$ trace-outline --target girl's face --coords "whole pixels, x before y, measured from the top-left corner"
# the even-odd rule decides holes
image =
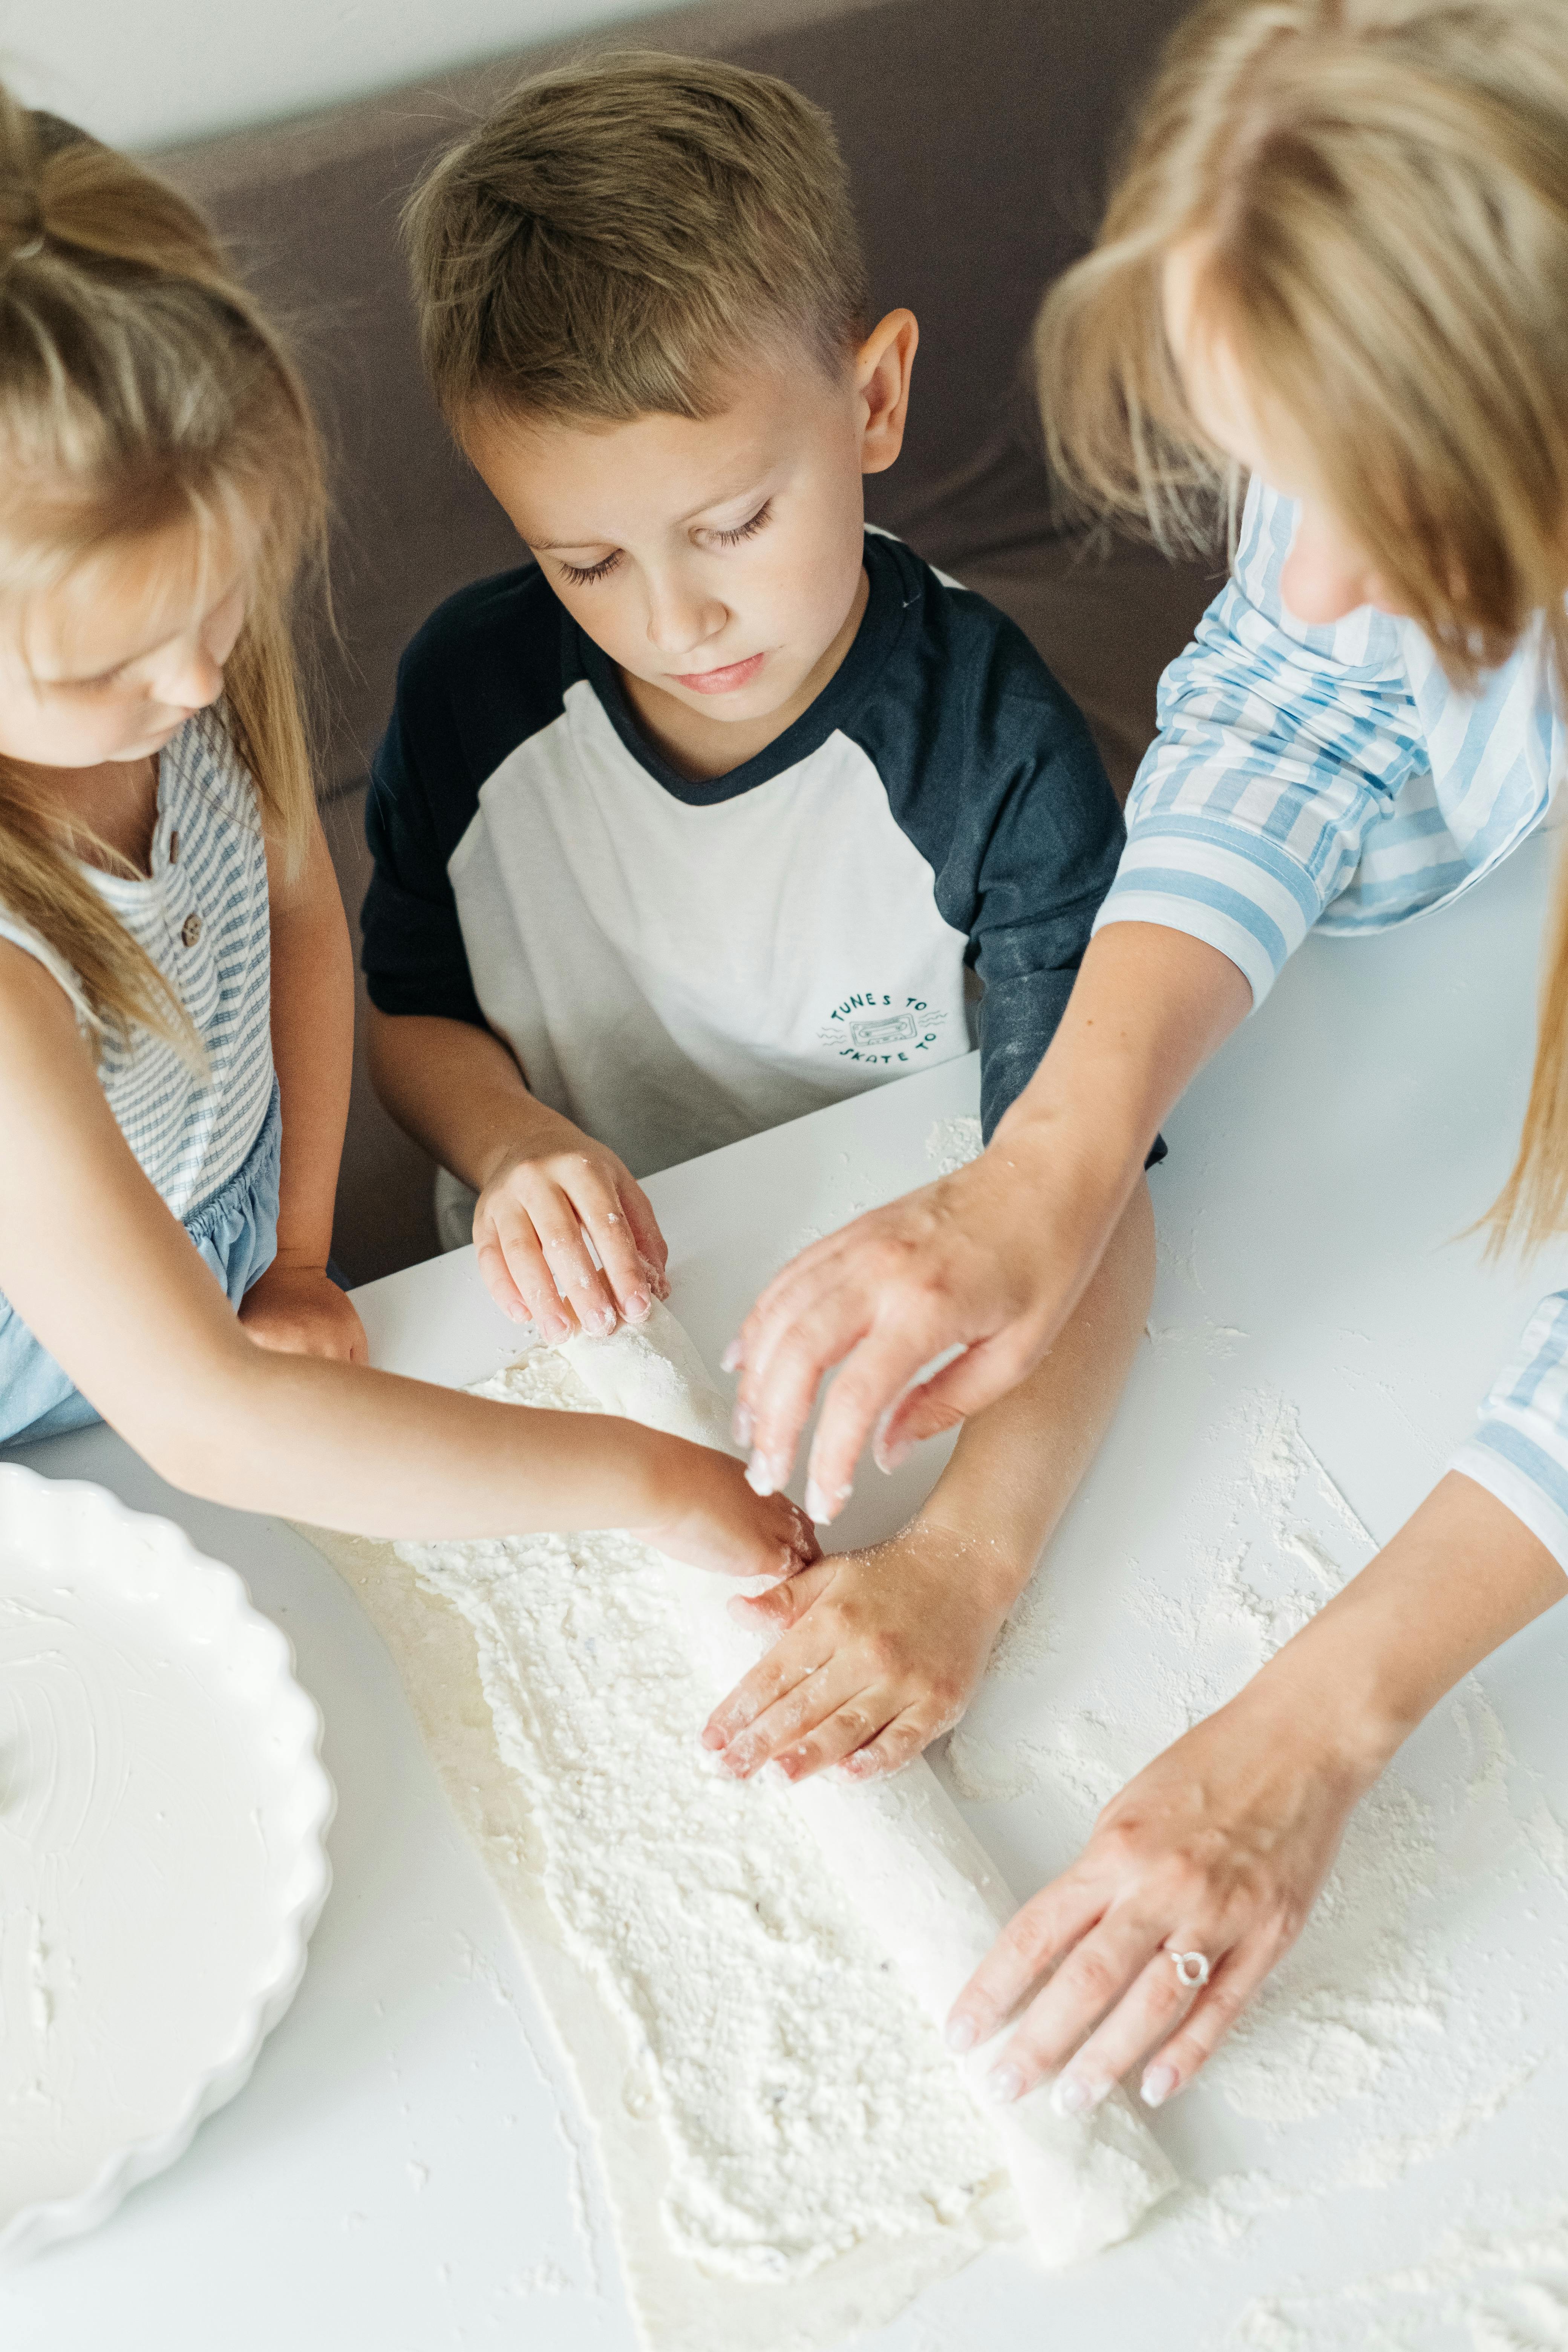
[[[1310,447],[1289,420],[1255,404],[1230,347],[1219,332],[1194,331],[1196,293],[1205,255],[1204,239],[1193,238],[1171,249],[1162,277],[1166,332],[1192,414],[1209,440],[1239,466],[1298,504],[1299,514],[1291,550],[1281,572],[1282,599],[1295,618],[1310,625],[1329,625],[1368,604],[1396,616],[1402,612],[1367,555],[1323,494]]]
[[[76,770],[142,760],[161,750],[195,711],[212,703],[223,690],[224,667],[245,620],[249,571],[232,546],[203,546],[194,526],[183,522],[103,553],[27,606],[18,626],[0,631],[0,754],[34,766]]]

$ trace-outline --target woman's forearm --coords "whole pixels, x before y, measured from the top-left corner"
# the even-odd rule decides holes
[[[1449,1472],[1388,1545],[1259,1671],[1251,1690],[1278,1709],[1298,1735],[1363,1785],[1370,1785],[1425,1716],[1467,1672],[1568,1592],[1568,1578],[1541,1540],[1490,1493],[1459,1472]]]
[[[1081,1164],[1119,1208],[1132,1189],[1163,1120],[1196,1073],[1251,1010],[1251,988],[1240,970],[1224,954],[1180,930],[1141,921],[1110,924],[1090,940],[1061,1023],[1034,1076],[999,1123],[990,1150],[1003,1157],[1038,1150]]]

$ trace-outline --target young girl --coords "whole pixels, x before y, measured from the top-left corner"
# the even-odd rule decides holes
[[[289,591],[301,556],[321,543],[324,502],[316,434],[294,369],[196,215],[159,181],[65,124],[21,110],[0,90],[0,1441],[45,1434],[103,1413],[165,1477],[212,1498],[371,1532],[469,1534],[593,1523],[637,1526],[685,1559],[741,1573],[788,1571],[816,1553],[793,1507],[755,1497],[728,1458],[615,1420],[530,1412],[368,1371],[359,1318],[325,1274],[331,1207],[347,1097],[353,1000],[346,929],[313,801],[289,647]]]
[[[1540,824],[1568,762],[1568,22],[1559,0],[1214,0],[1181,31],[1152,93],[1096,250],[1054,289],[1038,337],[1048,425],[1058,470],[1098,509],[1140,513],[1167,541],[1190,538],[1250,475],[1232,579],[1163,685],[1160,735],[1129,802],[1130,841],[1060,1031],[988,1151],[933,1203],[917,1196],[822,1244],[781,1276],[746,1328],[742,1398],[763,1449],[785,1465],[820,1370],[848,1355],[847,1394],[819,1428],[812,1468],[821,1486],[844,1487],[864,1433],[921,1364],[955,1340],[971,1350],[900,1410],[894,1444],[984,1404],[1037,1359],[1100,1255],[1161,1118],[1314,924],[1350,933],[1407,919],[1467,889]],[[1380,1556],[1227,1706],[1149,1767],[1106,1809],[1081,1859],[1023,1911],[954,2011],[957,2046],[987,2037],[1048,1973],[998,2063],[997,2095],[1010,2098],[1058,2066],[1061,2105],[1086,2109],[1138,2063],[1154,2105],[1190,2081],[1305,1921],[1354,1804],[1424,1714],[1482,1656],[1568,1591],[1568,1293],[1545,1300],[1450,1472]],[[1535,1240],[1568,1212],[1568,900],[1557,916],[1523,1145],[1492,1224]]]

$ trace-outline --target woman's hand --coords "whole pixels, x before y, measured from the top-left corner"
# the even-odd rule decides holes
[[[276,1259],[244,1296],[237,1317],[247,1336],[258,1345],[274,1351],[362,1364],[368,1362],[368,1344],[360,1318],[347,1296],[328,1276],[324,1267],[289,1266]]]
[[[527,1125],[489,1172],[478,1199],[473,1231],[480,1271],[496,1303],[516,1320],[532,1319],[546,1341],[554,1343],[578,1331],[607,1335],[622,1318],[632,1326],[647,1318],[653,1300],[668,1298],[667,1247],[647,1197],[616,1154],[561,1117],[529,1098]],[[601,1261],[595,1269],[589,1242]]]
[[[947,2028],[951,2046],[964,2051],[994,2035],[1024,2000],[1029,2000],[989,2078],[999,2099],[1021,2097],[1046,2074],[1065,2067],[1054,2095],[1065,2113],[1090,2110],[1141,2061],[1142,2097],[1155,2106],[1192,2081],[1301,1929],[1337,1853],[1350,1811],[1376,1773],[1357,1769],[1299,1730],[1268,1689],[1266,1674],[1154,1759],[1102,1811],[1081,1857],[1020,1910],[955,2004]],[[1192,1990],[1183,1982],[1172,1953],[1201,1954],[1210,1965],[1207,1984]]]
[[[883,1545],[826,1558],[763,1596],[731,1601],[731,1608],[781,1633],[767,1655],[712,1713],[702,1739],[736,1778],[749,1777],[773,1757],[790,1780],[801,1780],[837,1761],[859,1779],[896,1769],[958,1720],[985,1667],[991,1647],[1019,1587],[1016,1576],[997,1577],[976,1541],[918,1521]]]
[[[830,1521],[848,1495],[859,1453],[879,1423],[877,1459],[890,1469],[911,1445],[991,1405],[1026,1376],[1054,1341],[1089,1282],[1135,1187],[1159,1123],[1197,1067],[1250,1007],[1250,986],[1236,966],[1215,950],[1159,925],[1119,921],[1091,940],[1064,1017],[1034,1078],[1001,1120],[989,1148],[971,1165],[857,1221],[801,1254],[763,1292],[724,1361],[740,1377],[735,1440],[751,1449],[758,1484],[784,1486],[822,1378],[837,1366],[813,1442],[806,1504],[816,1520]],[[921,1369],[956,1346],[964,1350],[914,1388]]]
[[[815,1532],[800,1508],[782,1494],[760,1498],[746,1483],[742,1465],[719,1451],[606,1419],[604,1425],[619,1433],[636,1429],[637,1442],[652,1447],[656,1465],[651,1483],[662,1500],[657,1515],[629,1528],[637,1538],[694,1567],[740,1578],[792,1578],[818,1559],[820,1553]]]
[[[1048,2069],[1065,2068],[1056,2096],[1069,2113],[1095,2106],[1117,2079],[1145,2059],[1142,2094],[1154,2106],[1192,2081],[1301,1928],[1337,1852],[1350,1811],[1432,1706],[1485,1655],[1565,1594],[1564,1573],[1542,1541],[1485,1487],[1451,1470],[1384,1549],[1227,1704],[1154,1759],[1103,1811],[1081,1858],[1019,1911],[952,2008],[948,2038],[959,2051],[988,2039],[1028,2000],[992,2078],[1000,2098],[1022,2095]],[[1206,1985],[1184,1988],[1171,1952],[1202,1954],[1211,1969]]]

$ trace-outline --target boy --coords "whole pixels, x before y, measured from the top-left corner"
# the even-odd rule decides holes
[[[904,309],[873,325],[846,177],[826,119],[783,82],[714,62],[631,56],[528,82],[432,170],[407,220],[425,360],[454,435],[516,526],[532,561],[448,599],[411,644],[375,767],[367,824],[376,867],[363,915],[374,1081],[391,1113],[477,1196],[471,1228],[492,1294],[549,1339],[639,1319],[664,1288],[665,1247],[637,1176],[969,1049],[964,976],[977,972],[985,1135],[1032,1074],[1056,1026],[1122,843],[1121,817],[1082,720],[1018,630],[863,520],[862,478],[898,457],[919,330]],[[1110,1416],[1145,1318],[1152,1278],[1152,1216],[1143,1186],[1052,1355],[1026,1384],[969,1423],[925,1508],[890,1543],[827,1559],[753,1603],[783,1638],[716,1713],[705,1737],[741,1774],[776,1756],[791,1778],[841,1759],[860,1775],[895,1767],[956,1719]],[[782,1482],[775,1465],[752,1460],[760,1491]],[[809,1494],[821,1519],[842,1499]]]

